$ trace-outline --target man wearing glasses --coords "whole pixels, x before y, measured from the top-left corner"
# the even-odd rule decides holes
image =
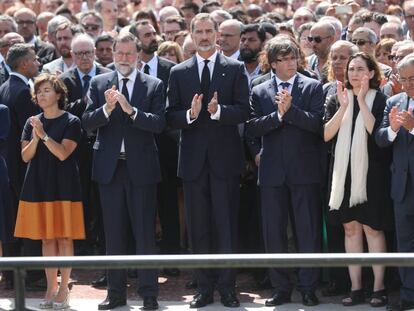
[[[311,43],[314,54],[310,56],[308,60],[309,68],[316,73],[320,82],[325,83],[327,82],[327,67],[326,65],[331,45],[335,42],[335,35],[336,31],[334,26],[330,22],[322,21],[323,22],[318,22],[312,26],[308,40]]]
[[[95,41],[101,34],[103,30],[103,21],[101,15],[93,11],[91,11],[83,14],[80,19],[80,24],[87,34],[91,36]]]

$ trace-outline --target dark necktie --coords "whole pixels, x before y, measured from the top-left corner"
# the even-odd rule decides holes
[[[209,61],[210,60],[204,60],[204,67],[202,71],[201,80],[201,91],[203,95],[203,104],[205,104],[207,103],[210,83],[210,73],[208,65]]]
[[[91,76],[87,75],[86,75],[82,77],[83,81],[83,96],[85,96],[88,90],[90,84]]]
[[[122,81],[123,81],[122,94],[124,95],[128,102],[130,101],[129,92],[128,93],[127,82],[130,80],[127,78],[123,78]]]
[[[290,85],[290,83],[288,82],[283,82],[278,85],[282,87],[282,89],[288,89]]]
[[[150,73],[149,72],[150,68],[148,64],[145,64],[144,69],[144,73],[149,75]]]

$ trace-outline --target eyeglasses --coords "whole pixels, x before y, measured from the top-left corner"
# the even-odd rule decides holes
[[[388,55],[387,57],[389,61],[393,61],[395,56],[396,55]]]
[[[282,7],[287,7],[288,3],[287,5],[287,2],[280,2],[274,1],[270,1],[271,4],[275,6]]]
[[[405,78],[399,77],[398,79],[401,84],[410,83],[414,82],[414,76],[410,76],[412,77]]]
[[[96,31],[100,28],[100,26],[95,24],[82,24],[82,26],[85,30],[89,30]]]
[[[93,54],[93,51],[80,51],[76,52],[73,52],[75,56],[80,58],[83,57],[88,57],[88,58],[92,56],[93,56],[94,52]]]
[[[398,63],[402,58],[403,60],[404,56],[400,56],[392,55],[392,61],[396,63]]]
[[[134,56],[136,56],[136,52],[134,53],[130,53],[132,52],[125,53],[118,51],[114,52],[114,53],[117,57],[121,58],[125,56],[125,57],[130,58]]]
[[[19,25],[28,25],[28,26],[36,24],[35,23],[35,21],[31,20],[16,20],[16,23]]]
[[[357,39],[350,41],[354,44],[358,46],[363,46],[368,43],[372,43],[371,42],[364,39]]]
[[[331,37],[332,36],[322,37],[318,36],[312,37],[313,36],[308,36],[307,38],[310,43],[314,41],[316,42],[314,43],[321,43],[322,41],[323,40]]]

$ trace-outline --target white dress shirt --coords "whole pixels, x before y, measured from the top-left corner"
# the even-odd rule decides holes
[[[144,73],[145,64],[146,66],[148,63],[149,69],[149,75],[155,77],[157,77],[158,67],[158,59],[156,55],[154,55],[152,59],[146,63],[141,60],[142,66],[140,71]]]

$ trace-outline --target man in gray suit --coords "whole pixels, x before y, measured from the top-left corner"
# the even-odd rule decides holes
[[[393,146],[393,161],[391,167],[392,174],[391,195],[394,202],[395,223],[398,248],[398,252],[414,252],[414,167],[414,119],[413,115],[414,101],[414,55],[410,54],[403,59],[397,66],[399,74],[399,81],[402,85],[404,92],[392,97],[387,101],[387,105],[384,112],[384,118],[381,127],[376,134],[376,140],[378,145],[382,147]],[[414,308],[414,268],[400,268],[400,275],[402,284],[400,292],[400,302],[396,305],[390,305],[387,310],[409,310]]]

